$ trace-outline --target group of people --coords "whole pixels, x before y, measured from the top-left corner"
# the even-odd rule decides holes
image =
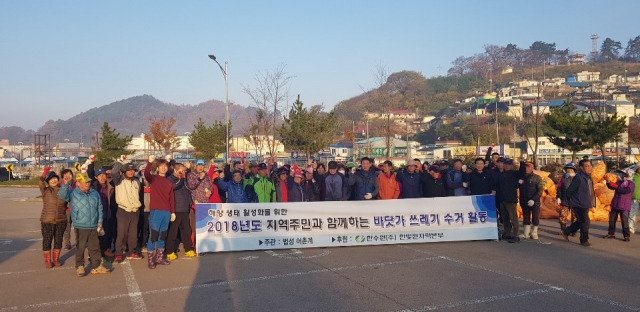
[[[520,158],[520,168],[516,170],[512,159],[504,158],[490,149],[486,157],[475,159],[473,167],[466,168],[460,159],[453,160],[450,169],[448,160],[435,164],[421,163],[419,159],[408,160],[403,168],[394,170],[394,164],[388,160],[376,166],[369,157],[360,158],[360,166],[329,161],[327,165],[310,162],[306,168],[286,165],[281,167],[250,163],[245,167],[243,162],[232,161],[219,170],[212,159],[206,171],[204,159],[182,164],[168,157],[162,160],[152,156],[139,169],[123,155],[112,164],[95,169],[96,157],[92,155],[78,173],[65,168],[59,176],[47,166],[41,177],[40,188],[43,200],[41,223],[45,267],[60,266],[59,258],[64,240],[65,249],[70,250],[70,229],[73,224],[76,244],[76,267],[78,276],[85,276],[85,249],[89,250],[92,274],[103,274],[111,272],[101,264],[102,257],[113,257],[115,261],[142,259],[146,252],[148,268],[153,269],[158,265],[168,265],[177,258],[178,244],[182,242],[187,259],[195,256],[195,203],[256,203],[365,200],[480,195],[493,194],[503,231],[500,239],[512,243],[525,239],[537,239],[540,214],[540,199],[543,192],[542,178],[534,173],[534,164]],[[588,159],[582,159],[577,168],[571,162],[564,167],[565,172],[558,184],[559,218],[564,239],[580,230],[580,245],[589,246],[589,209],[595,206],[594,182],[591,178],[592,165]],[[636,173],[620,172],[618,181],[604,180],[608,187],[614,190],[608,238],[615,238],[615,224],[619,216],[622,220],[624,241],[629,241],[630,234],[634,233],[640,199],[640,190],[635,190],[635,183],[640,182],[640,167]],[[517,208],[519,202],[523,212],[523,233],[519,231]]]

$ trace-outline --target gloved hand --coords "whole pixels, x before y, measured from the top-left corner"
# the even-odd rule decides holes
[[[463,182],[462,185],[465,189],[466,188],[468,187],[468,183],[467,182]]]
[[[461,170],[462,168],[462,172],[466,172],[467,168],[467,165],[462,165],[462,166]]]
[[[533,207],[534,203],[534,201],[533,200],[529,200],[527,203],[528,207]]]
[[[523,184],[524,182],[524,180],[520,179],[518,180],[518,184]]]
[[[164,155],[166,156],[164,157],[167,162],[170,162],[171,158],[172,160],[172,155],[170,154],[166,154],[168,155]]]
[[[45,166],[43,172],[41,176],[41,177],[43,181],[46,177],[48,173],[51,169],[51,166]]]
[[[150,155],[148,159],[149,163],[153,163],[155,161],[156,157],[155,155]]]
[[[175,213],[171,213],[170,220],[170,222],[174,222],[176,219],[176,215]]]
[[[130,162],[129,159],[128,161],[126,155],[120,155],[120,156],[117,161],[121,163],[122,164],[126,164]]]
[[[85,162],[85,164],[81,166],[81,171],[82,173],[86,173],[88,169],[88,166]]]
[[[561,199],[559,198],[557,198],[557,204],[560,205],[561,205]]]
[[[90,155],[86,162],[86,163],[90,163],[88,164],[95,162],[93,161],[97,160],[97,157],[94,155]]]
[[[366,193],[364,196],[364,198],[368,200],[372,198],[372,194],[370,193]]]

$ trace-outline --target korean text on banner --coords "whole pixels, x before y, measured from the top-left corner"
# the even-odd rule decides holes
[[[241,204],[196,204],[196,249],[200,252],[234,251],[364,245],[480,240],[492,240],[498,238],[495,199],[492,195],[437,198],[332,202]]]

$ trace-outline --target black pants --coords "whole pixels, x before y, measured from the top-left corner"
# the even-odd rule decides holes
[[[63,235],[67,225],[66,221],[57,223],[41,223],[41,230],[43,238],[43,251],[50,251],[52,248],[52,239],[54,242],[54,249],[62,249]]]
[[[588,234],[590,225],[589,212],[589,208],[571,208],[576,217],[578,221],[573,223],[566,229],[565,234],[572,234],[580,230],[580,243],[588,242],[589,238]]]
[[[510,203],[502,202],[500,205],[500,213],[503,217],[504,234],[510,236],[517,236],[519,231],[519,223],[517,213],[517,203]]]
[[[105,233],[104,235],[100,236],[99,237],[99,248],[101,252],[102,253],[107,250],[111,250],[112,246],[112,241],[114,234],[113,232],[112,234],[111,223],[111,219],[105,219],[103,222],[103,229]]]
[[[189,212],[176,212],[176,217],[175,221],[170,223],[167,241],[166,246],[166,253],[172,253],[177,251],[176,241],[178,234],[178,229],[180,232],[180,239],[184,246],[185,252],[192,251],[193,249],[191,241],[191,235],[192,231],[190,223],[190,216]]]
[[[137,245],[139,249],[146,245],[148,240],[149,234],[149,220],[150,212],[145,212],[141,209],[140,211],[139,209],[138,230],[138,243]]]
[[[117,230],[118,230],[117,234],[115,256],[123,255],[123,251],[128,248],[127,256],[131,255],[134,252],[137,245],[137,241],[138,239],[137,234],[139,214],[138,212],[127,212],[123,209],[118,209],[117,213],[117,223],[118,221]]]
[[[622,232],[624,237],[630,237],[629,222],[629,211],[625,211],[616,209],[611,209],[609,217],[609,223],[608,234],[613,235],[615,234],[616,224],[619,215],[620,216],[622,227]]]
[[[539,225],[540,209],[540,203],[536,201],[532,207],[527,206],[527,201],[521,201],[520,203],[523,213],[523,224],[525,225],[529,225],[534,224],[532,225],[537,226]]]
[[[76,246],[76,267],[80,266],[84,266],[84,257],[85,249],[89,249],[89,255],[91,259],[91,265],[93,270],[99,267],[101,263],[101,258],[100,247],[97,230],[95,229],[81,229],[75,228],[75,232],[77,241]]]

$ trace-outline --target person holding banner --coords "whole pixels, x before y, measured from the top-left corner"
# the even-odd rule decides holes
[[[256,201],[256,196],[252,184],[246,183],[243,178],[242,171],[236,169],[232,174],[232,180],[227,182],[222,179],[218,179],[218,185],[221,190],[227,193],[227,203],[248,203]]]
[[[256,202],[262,203],[277,202],[276,197],[276,190],[274,184],[269,180],[268,173],[268,166],[264,163],[260,163],[258,166],[258,176],[254,178],[253,186],[256,194]]]
[[[349,185],[353,187],[354,199],[357,200],[369,200],[374,199],[378,196],[379,190],[379,185],[376,174],[372,169],[372,162],[369,157],[364,157],[360,160],[362,169],[357,171],[349,177]]]
[[[400,195],[400,189],[399,184],[396,179],[396,175],[394,175],[391,171],[393,167],[393,163],[387,159],[383,164],[382,174],[381,172],[378,176],[378,181],[380,188],[378,198],[383,200],[394,199],[398,199]]]
[[[396,174],[396,181],[402,184],[401,189],[401,198],[418,198],[422,197],[421,175],[417,171],[419,164],[414,160],[410,159],[406,162],[406,166],[404,171],[398,171]]]
[[[428,170],[423,172],[421,176],[421,180],[423,197],[428,198],[443,197],[447,197],[446,189],[444,183],[442,179],[441,170],[438,165],[433,165],[428,168]]]
[[[466,196],[467,191],[463,184],[463,177],[465,173],[462,169],[463,165],[461,159],[455,159],[453,162],[453,169],[449,171],[445,177],[446,179],[446,185],[449,191],[448,194],[450,196]]]

